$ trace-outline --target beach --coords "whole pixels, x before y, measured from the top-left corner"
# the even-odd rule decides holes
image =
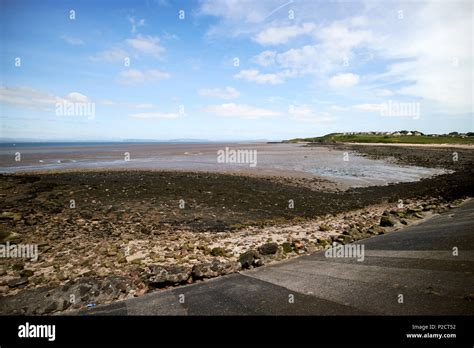
[[[343,144],[329,146],[268,144],[238,144],[184,145],[166,145],[158,151],[154,145],[126,145],[113,149],[118,155],[131,148],[132,158],[144,159],[135,166],[125,167],[134,161],[109,166],[102,161],[86,161],[95,164],[57,168],[30,168],[35,161],[75,159],[79,163],[100,153],[111,156],[110,148],[64,148],[30,149],[23,151],[23,170],[1,174],[1,242],[39,246],[38,261],[11,258],[0,260],[2,273],[0,309],[3,313],[44,314],[82,309],[86,306],[112,302],[173,286],[197,282],[210,278],[276,262],[326,248],[333,242],[345,243],[399,230],[454,207],[473,194],[473,150],[456,148],[457,160],[453,162],[453,149],[438,147],[421,148],[353,145]],[[256,169],[244,164],[215,170],[216,150],[224,147],[257,149],[259,155]],[[163,159],[162,166],[150,168],[150,152]],[[14,167],[5,160],[9,154],[2,151],[2,169]],[[301,162],[310,157],[307,164],[294,168],[292,160]],[[72,292],[77,300],[74,304],[66,300]],[[98,291],[88,291],[81,295],[82,287]],[[342,160],[345,153],[349,154],[349,161]],[[183,153],[201,153],[193,157]],[[173,163],[171,156],[182,160]],[[188,163],[183,158],[195,158]],[[176,168],[166,167],[174,163]]]

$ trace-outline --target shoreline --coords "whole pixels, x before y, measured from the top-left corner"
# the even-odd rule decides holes
[[[449,162],[449,148],[433,155],[432,149],[414,153],[402,146],[395,151],[391,148],[346,146],[366,156],[379,157],[391,156],[397,161],[444,167],[456,172],[414,182],[365,187],[338,192],[312,190],[298,182],[292,184],[238,174],[194,173],[132,170],[84,171],[63,173],[2,175],[0,180],[2,238],[13,242],[39,244],[41,258],[36,263],[17,260],[2,260],[0,271],[2,275],[0,309],[3,314],[25,314],[21,309],[26,307],[29,314],[67,313],[91,305],[113,302],[171,286],[186,284],[280,261],[326,248],[333,242],[344,244],[379,234],[393,232],[447,210],[473,195],[472,174],[474,155],[467,151],[460,151],[460,162]],[[81,301],[69,304],[66,297],[72,293]],[[76,200],[76,208],[70,210],[67,205],[72,197]],[[185,198],[185,209],[180,209],[178,205],[181,198]],[[288,199],[294,199],[295,207],[288,210]],[[90,289],[80,295],[83,288]]]

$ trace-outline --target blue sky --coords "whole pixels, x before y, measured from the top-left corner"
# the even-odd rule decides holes
[[[341,131],[391,131],[407,129],[433,133],[456,131],[473,131],[473,93],[472,4],[468,1],[337,1],[248,1],[240,0],[168,1],[162,0],[110,1],[10,1],[2,0],[0,14],[1,32],[0,137],[69,140],[167,139],[190,138],[221,140],[282,139],[318,135]],[[57,112],[58,103],[87,103],[95,107],[93,116],[80,114],[62,115]],[[420,113],[380,113],[384,105],[417,106]],[[76,19],[70,19],[72,9]]]

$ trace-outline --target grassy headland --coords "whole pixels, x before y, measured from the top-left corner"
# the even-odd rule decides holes
[[[320,137],[300,138],[291,139],[286,141],[291,143],[304,142],[329,143],[382,143],[405,144],[470,144],[474,145],[474,136],[452,135],[406,135],[402,134],[400,135],[386,134],[382,135],[378,134],[354,134],[332,133]]]

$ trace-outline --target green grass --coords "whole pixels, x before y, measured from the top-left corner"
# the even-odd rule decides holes
[[[459,136],[439,136],[435,137],[429,136],[411,136],[403,135],[399,136],[383,135],[350,135],[336,134],[332,133],[321,137],[305,138],[298,138],[289,140],[288,142],[343,142],[374,143],[394,143],[417,144],[474,144],[474,137],[469,137],[463,138]]]

